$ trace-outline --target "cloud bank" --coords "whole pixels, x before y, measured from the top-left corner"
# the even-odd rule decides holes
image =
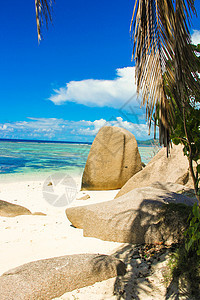
[[[122,117],[117,117],[117,118],[107,121],[105,119],[101,119],[93,121],[82,120],[78,121],[71,121],[62,119],[50,118],[28,118],[27,121],[9,122],[2,124],[0,122],[0,138],[27,139],[34,139],[66,141],[88,141],[92,142],[98,131],[102,126],[116,126],[124,128],[130,131],[135,135],[136,139],[148,139],[153,137],[148,135],[148,128],[146,124],[139,124],[133,123],[123,119]]]
[[[61,89],[54,90],[54,94],[50,96],[49,100],[53,102],[55,105],[59,105],[63,104],[67,102],[74,102],[78,104],[82,104],[91,107],[103,107],[105,106],[117,108],[121,107],[127,100],[136,95],[135,74],[135,67],[127,67],[125,68],[118,68],[116,71],[117,77],[113,80],[98,80],[90,79],[78,81],[71,81],[65,85],[67,86],[59,88]]]

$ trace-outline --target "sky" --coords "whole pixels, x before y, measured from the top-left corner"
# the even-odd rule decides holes
[[[145,109],[140,107],[140,102],[136,95],[136,89],[134,77],[134,64],[131,60],[132,48],[129,31],[134,1],[122,0],[80,1],[57,0],[54,6],[53,19],[53,25],[50,25],[48,31],[44,30],[43,35],[44,39],[38,44],[36,26],[34,0],[8,0],[2,2],[0,14],[1,24],[0,37],[1,41],[0,70],[0,99],[1,103],[0,122],[0,138],[7,138],[36,139],[91,142],[100,128],[106,125],[123,127],[131,131],[139,141],[151,138],[148,134],[148,129],[145,119]],[[200,43],[200,20],[194,16],[192,20],[191,32],[193,43]],[[195,1],[197,13],[200,12],[200,0]]]

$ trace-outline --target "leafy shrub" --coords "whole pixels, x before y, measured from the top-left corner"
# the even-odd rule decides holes
[[[192,210],[192,213],[189,218],[189,226],[185,232],[184,234],[186,239],[185,242],[185,248],[188,254],[192,251],[193,252],[195,252],[199,257],[200,255],[200,210],[199,206],[195,203]]]

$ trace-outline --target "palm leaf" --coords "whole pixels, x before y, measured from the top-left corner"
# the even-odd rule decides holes
[[[170,143],[170,133],[173,128],[174,118],[174,107],[182,108],[188,100],[186,96],[191,90],[200,88],[199,79],[196,71],[194,51],[190,44],[190,37],[188,27],[190,23],[191,14],[195,13],[194,0],[176,0],[175,3],[171,0],[135,0],[135,4],[130,27],[132,33],[133,43],[133,56],[135,60],[137,90],[138,94],[141,92],[142,100],[142,105],[146,105],[146,114],[149,127],[151,127],[151,122],[155,111],[155,107],[159,108],[159,115],[155,117],[159,119],[159,134],[160,144],[169,147]]]
[[[45,23],[48,29],[48,26],[49,22],[52,22],[52,0],[35,0],[36,19],[37,26],[38,40],[39,43],[42,37],[41,29],[44,24]],[[54,0],[53,0],[54,2],[56,1]]]

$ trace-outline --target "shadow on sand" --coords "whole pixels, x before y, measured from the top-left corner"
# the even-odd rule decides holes
[[[196,273],[190,280],[198,279],[195,294],[192,293],[191,282],[182,275],[171,271],[169,264],[169,258],[177,249],[180,245],[183,239],[183,233],[186,228],[188,217],[191,211],[191,207],[181,203],[174,205],[173,194],[170,191],[168,202],[171,203],[162,205],[162,209],[155,210],[155,201],[147,199],[143,200],[138,210],[134,212],[135,216],[132,220],[130,241],[134,235],[134,240],[138,241],[137,245],[129,244],[124,244],[118,251],[113,254],[116,258],[121,259],[127,266],[127,272],[125,276],[117,276],[114,287],[114,294],[118,300],[123,299],[137,299],[135,300],[144,299],[200,299],[199,278]],[[156,244],[145,244],[144,237],[147,230],[150,236],[150,240],[155,237]],[[124,217],[127,218],[127,214],[130,214],[130,210],[117,215],[115,219],[119,220]],[[165,241],[172,241],[166,246]],[[148,224],[152,224],[149,231]],[[159,243],[157,237],[161,238]],[[180,259],[176,262],[179,263]]]

